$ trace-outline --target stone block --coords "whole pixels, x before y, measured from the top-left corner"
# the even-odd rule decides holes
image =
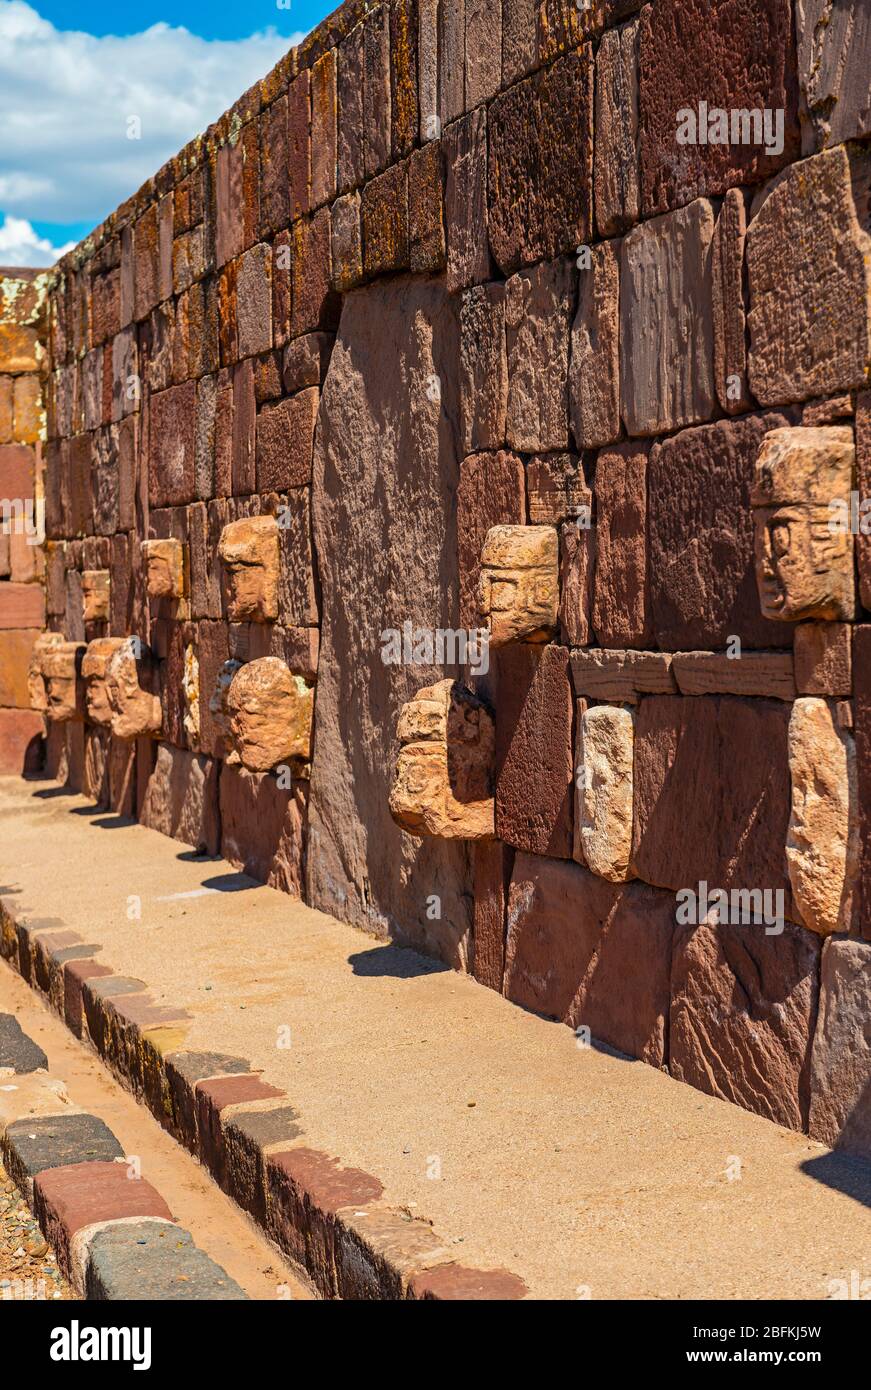
[[[560,528],[560,597],[559,616],[560,638],[563,644],[570,647],[584,647],[592,640],[592,618],[596,548],[596,534],[592,527],[575,520],[564,523]]]
[[[871,1106],[869,1102],[869,1076],[871,1072],[871,1055],[867,1026],[871,1001],[871,945],[855,940],[831,937],[823,945],[819,1007],[811,1057],[809,1133],[814,1139],[867,1160],[871,1155]]]
[[[463,451],[466,455],[482,450],[503,448],[505,442],[508,393],[508,367],[505,319],[505,285],[498,283],[474,286],[460,296],[460,427]]]
[[[84,643],[70,641],[43,646],[41,656],[41,669],[45,684],[47,703],[46,716],[54,723],[78,722],[84,718],[84,687],[81,668],[85,650]]]
[[[218,815],[218,766],[215,761],[162,742],[157,745],[155,764],[148,781],[138,817],[141,824],[192,847],[200,854],[218,855],[220,847],[220,831]]]
[[[695,652],[674,654],[671,668],[681,694],[688,695],[727,694],[781,699],[792,702],[796,696],[796,683],[793,671],[793,658],[791,653],[755,651],[751,650],[732,657],[727,653]]]
[[[639,103],[638,53],[640,21],[636,19],[619,29],[608,30],[603,36],[596,57],[594,196],[598,234],[602,237],[612,236],[634,225],[640,218]]]
[[[620,372],[620,243],[604,242],[592,248],[590,266],[580,269],[578,306],[571,330],[571,359],[569,373],[569,407],[572,431],[578,449],[592,449],[615,441],[621,433]]]
[[[82,660],[81,672],[85,687],[85,709],[88,719],[92,724],[107,728],[111,725],[112,713],[108,695],[107,676],[109,661],[123,644],[125,639],[118,637],[104,637],[92,640],[88,645]]]
[[[364,279],[361,219],[361,198],[358,192],[354,191],[337,199],[331,208],[331,286],[335,291],[344,292],[362,284]]]
[[[592,493],[587,485],[581,461],[576,454],[559,452],[531,456],[527,466],[527,486],[530,522],[534,525],[558,525],[568,519],[589,525],[592,517]]]
[[[106,689],[112,714],[111,728],[114,738],[126,741],[157,736],[161,730],[163,717],[159,693],[159,675],[154,655],[136,639],[126,639],[110,658],[106,673]]]
[[[381,274],[394,273],[407,268],[409,263],[408,216],[408,190],[406,165],[402,163],[393,166],[385,172],[369,181],[363,190],[361,206],[364,270],[366,276],[373,278]]]
[[[557,531],[553,527],[497,526],[489,531],[482,550],[479,608],[490,634],[490,645],[495,648],[517,640],[537,642],[546,641],[555,634],[559,601],[559,552]]]
[[[298,897],[301,892],[305,872],[304,837],[307,809],[307,792],[304,784],[294,783],[291,789],[283,789],[272,775],[252,773],[243,767],[223,764],[220,777],[221,855],[251,877]]]
[[[493,717],[483,702],[459,684],[449,680],[421,689],[400,711],[396,734],[400,744],[390,796],[390,810],[396,823],[412,836],[467,840],[491,839],[494,834],[493,774],[494,770],[495,732]]]
[[[25,709],[30,708],[40,708],[40,704],[32,704],[30,687],[31,679],[30,674],[37,643],[41,640],[37,629],[0,629],[0,707]],[[36,677],[38,689],[44,690],[41,674]]]
[[[672,670],[673,659],[669,654],[654,652],[605,650],[592,648],[588,650],[573,650],[571,658],[574,685],[577,695],[604,702],[637,704],[640,694],[674,694],[677,688]]]
[[[476,981],[501,994],[503,984],[508,894],[515,853],[511,848],[497,841],[478,841],[474,853],[474,943],[472,969]]]
[[[612,882],[624,882],[635,877],[630,868],[633,839],[633,785],[634,717],[630,710],[607,705],[600,705],[585,710],[581,716],[578,734],[578,753],[575,774],[579,791],[576,808],[575,857],[597,875]]]
[[[731,189],[726,193],[715,227],[712,245],[712,296],[714,339],[714,383],[720,406],[727,415],[739,415],[752,408],[747,376],[746,292],[744,266],[747,223],[745,197],[741,190]]]
[[[337,169],[338,191],[345,193],[362,185],[365,177],[364,78],[364,25],[358,25],[338,46],[337,83]]]
[[[871,15],[862,0],[795,0],[798,74],[802,101],[801,109],[803,152],[808,155],[819,149],[871,134]]]
[[[390,97],[392,140],[392,156],[395,161],[408,153],[417,140],[419,125],[418,100],[418,0],[392,0],[389,9]]]
[[[244,766],[253,772],[266,772],[294,758],[306,762],[310,757],[315,692],[302,677],[293,675],[282,661],[274,657],[264,657],[243,665],[233,678],[226,696],[230,735],[234,750]]]
[[[106,570],[84,570],[82,574],[83,619],[86,624],[108,622],[110,615],[110,572]]]
[[[429,141],[422,149],[413,151],[407,162],[409,238],[409,268],[414,274],[432,273],[443,270],[446,264],[446,243],[444,213],[444,185],[445,179],[441,141]]]
[[[601,451],[597,458],[594,488],[596,499],[596,562],[593,625],[599,645],[606,648],[645,647],[652,642],[652,619],[648,573],[647,475],[648,455],[645,445],[632,443]]]
[[[0,771],[4,775],[20,776],[38,772],[42,767],[44,726],[42,715],[34,711],[13,709],[0,709]]]
[[[390,32],[390,5],[385,3],[366,16],[363,26],[364,33],[363,119],[365,173],[368,178],[382,171],[390,163],[392,148]]]
[[[487,227],[487,107],[475,110],[445,128],[442,139],[446,169],[445,214],[447,241],[447,288],[451,294],[493,278]]]
[[[259,493],[277,492],[309,484],[311,480],[314,436],[320,397],[319,389],[308,388],[289,398],[263,408],[257,418],[257,489]]]
[[[568,409],[568,379],[570,328],[574,310],[575,274],[572,262],[566,259],[539,265],[512,277],[506,284],[505,315],[509,382],[507,406],[507,438],[509,446],[517,451],[535,453],[569,448]]]
[[[816,697],[801,697],[793,703],[789,729],[789,762],[792,792],[792,809],[786,846],[786,856],[795,907],[801,922],[809,929],[823,935],[849,930],[852,921],[860,855],[858,789],[855,741],[851,733],[838,727],[833,703]]]
[[[308,214],[311,208],[311,184],[310,71],[305,67],[287,88],[288,122],[287,131],[290,199],[290,220],[294,222]]]
[[[844,623],[825,623],[809,622],[800,624],[795,628],[794,649],[795,685],[799,695],[849,698],[852,692],[852,625]]]
[[[331,211],[326,207],[319,210],[311,220],[298,221],[294,227],[292,290],[291,337],[318,330],[332,331],[336,325],[338,314],[338,299],[331,287]]]
[[[270,245],[260,244],[245,252],[240,259],[237,272],[237,332],[239,357],[244,358],[268,351],[272,345],[272,251]]]
[[[332,200],[336,193],[337,171],[337,50],[331,47],[314,64],[311,70],[311,201],[314,208]]]
[[[172,537],[161,539],[142,541],[142,552],[145,570],[146,591],[150,600],[178,601],[186,598],[190,589],[188,548],[180,539]]]
[[[226,574],[228,590],[227,615],[231,622],[273,622],[278,615],[279,544],[277,521],[273,516],[244,517],[227,525],[222,531],[219,546],[219,555]]]
[[[570,859],[572,852],[573,746],[574,703],[567,650],[551,645],[541,648],[511,648],[498,654],[496,837],[518,849],[555,858]]]
[[[497,525],[522,526],[525,516],[525,495],[523,462],[518,457],[503,451],[496,453],[481,453],[465,459],[460,468],[460,478],[457,494],[457,538],[459,562],[460,624],[468,630],[477,628],[481,620],[479,593],[482,553],[488,532]]]
[[[153,395],[149,403],[148,458],[148,500],[152,507],[185,505],[195,499],[195,452],[196,382],[190,381]]]

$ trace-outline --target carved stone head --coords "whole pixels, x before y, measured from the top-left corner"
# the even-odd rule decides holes
[[[42,671],[45,682],[47,698],[47,717],[54,722],[81,722],[84,717],[84,694],[81,667],[86,648],[84,643],[62,641],[45,648],[42,659]]]
[[[464,840],[492,839],[495,833],[495,805],[493,797],[495,726],[491,715],[482,701],[458,683],[448,680],[422,689],[402,709],[396,729],[400,747],[389,803],[391,814],[399,826],[413,836]]]
[[[162,715],[157,664],[150,651],[135,639],[127,638],[109,660],[106,677],[107,690],[111,714],[111,731],[116,738],[126,740],[159,735],[162,725]]]
[[[230,622],[273,622],[278,616],[279,548],[278,523],[273,515],[240,519],[223,528],[219,544],[219,553],[227,579],[228,597],[227,611]]]
[[[294,675],[283,661],[275,657],[264,657],[242,666],[233,679],[227,697],[231,738],[234,750],[245,767],[254,772],[265,772],[290,759],[308,760],[311,753],[311,737],[315,691],[299,676]]]
[[[544,641],[555,635],[559,602],[559,544],[556,528],[549,526],[496,526],[488,532],[482,552],[479,597],[482,617],[489,628],[491,647],[498,647],[513,641]]]
[[[83,615],[85,623],[108,621],[110,616],[110,572],[106,570],[92,570],[82,572]]]
[[[142,553],[145,567],[147,595],[151,600],[181,600],[186,597],[187,581],[187,548],[183,542],[175,538],[146,540],[142,544]]]
[[[754,515],[757,582],[762,613],[768,619],[783,621],[853,619],[856,610],[852,534],[848,525],[838,525],[838,506],[848,511],[853,483],[855,452],[852,428],[839,427],[783,428],[767,433],[758,457],[751,499]]]
[[[28,669],[28,689],[30,708],[44,715],[48,710],[48,697],[46,679],[43,668],[43,657],[48,650],[63,643],[65,639],[61,633],[46,632],[37,637],[33,647]]]
[[[124,644],[125,639],[117,637],[97,638],[88,644],[82,662],[82,674],[85,684],[85,706],[88,719],[94,724],[107,727],[111,725],[112,713],[107,690],[107,672],[110,659]]]

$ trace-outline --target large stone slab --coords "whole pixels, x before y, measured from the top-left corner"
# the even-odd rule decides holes
[[[725,649],[730,637],[739,637],[743,646],[775,648],[792,645],[791,625],[762,619],[760,609],[754,562],[754,525],[750,502],[756,459],[765,433],[790,423],[784,415],[755,415],[689,430],[653,446],[648,465],[648,508],[651,590],[655,640],[667,651]]]
[[[763,406],[831,395],[866,384],[871,347],[871,238],[868,234],[868,186],[871,175],[871,155],[856,156],[852,166],[845,147],[840,146],[792,166],[780,178],[751,221],[747,231],[746,252],[749,286],[749,380],[752,393]]]
[[[859,811],[855,741],[850,731],[839,728],[833,703],[814,697],[802,697],[793,704],[789,730],[789,755],[792,790],[792,807],[786,853],[797,915],[805,926],[824,935],[850,928],[859,862]]]
[[[461,466],[457,498],[457,532],[460,596],[460,624],[467,629],[478,628],[482,621],[479,588],[482,553],[489,529],[498,526],[520,526],[525,522],[526,505],[524,467],[519,457],[506,451],[479,453],[466,458]]]
[[[674,915],[674,898],[645,885],[609,883],[576,864],[564,863],[523,853],[516,857],[509,895],[504,994],[525,1008],[589,1031],[593,1038],[658,1067],[667,1061],[669,982]]]
[[[798,70],[802,102],[801,109],[803,152],[808,153],[871,133],[871,12],[865,0],[795,0]]]
[[[468,850],[464,845],[415,840],[402,833],[391,817],[388,799],[396,753],[395,730],[401,708],[418,689],[452,673],[436,665],[386,665],[382,659],[382,632],[412,627],[456,629],[459,618],[456,505],[459,472],[457,434],[458,311],[438,282],[398,278],[348,294],[323,391],[315,449],[313,523],[320,568],[323,618],[311,788],[308,901],[336,916],[382,934],[394,932],[457,965],[464,961],[470,925],[471,880]],[[440,393],[426,388],[438,376]]]
[[[769,936],[760,925],[706,925],[686,925],[676,928],[671,984],[670,1039],[670,1071],[676,1078],[796,1130],[807,1128],[810,1088],[810,1052],[818,1006],[820,939],[799,927],[787,924],[783,935]]]
[[[790,707],[781,701],[755,700],[729,696],[672,697],[655,696],[642,699],[636,721],[634,780],[634,829],[633,868],[644,881],[672,889],[695,888],[703,880],[717,889],[782,890],[789,910],[789,891],[785,855],[790,803],[788,732]]]
[[[218,766],[211,758],[202,757],[162,742],[157,749],[155,765],[146,787],[144,800],[139,813],[140,823],[213,856],[218,852],[220,839],[218,819]]]
[[[496,836],[520,850],[567,859],[572,855],[573,720],[574,704],[567,649],[550,644],[542,648],[530,647],[525,652],[516,646],[498,654]]]
[[[574,308],[575,272],[571,259],[543,263],[512,277],[506,284],[505,314],[508,367],[507,442],[516,451],[533,453],[566,449],[569,444],[568,405],[568,385],[570,330]]]
[[[595,481],[597,550],[594,589],[593,625],[599,644],[604,648],[641,648],[650,644],[652,626],[648,572],[647,477],[648,451],[645,444],[632,443],[601,451],[597,459]]]
[[[810,1135],[825,1143],[871,1159],[871,1040],[868,1023],[871,1012],[871,944],[832,936],[823,946],[819,1011],[811,1058]]]
[[[729,0],[659,0],[642,11],[640,41],[641,175],[643,213],[647,216],[685,203],[702,194],[717,195],[733,185],[758,183],[797,157],[800,147],[791,0],[757,0],[740,6]],[[763,131],[737,129],[738,142],[732,142],[732,113],[756,112],[783,116],[782,140],[777,140],[777,123],[768,127],[772,138],[766,147]],[[726,131],[719,131],[712,118],[718,109],[727,116]],[[695,130],[682,120],[681,112],[695,112]],[[692,140],[677,138],[681,127]]]

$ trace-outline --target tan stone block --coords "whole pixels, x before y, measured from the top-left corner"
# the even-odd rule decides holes
[[[255,621],[260,622],[276,621],[278,614],[279,548],[278,525],[274,515],[242,518],[224,527],[219,542],[219,555],[226,572],[229,589],[227,615],[231,622]]]
[[[233,679],[226,696],[230,733],[235,753],[245,767],[254,772],[265,772],[290,759],[308,760],[311,753],[311,738],[314,704],[314,690],[299,676],[293,675],[285,663],[276,657],[264,657],[242,666]]]
[[[86,649],[84,643],[62,641],[45,647],[42,653],[41,669],[45,681],[47,700],[47,717],[55,723],[81,721],[84,716],[83,684],[81,674],[81,664]]]
[[[51,647],[61,645],[65,639],[61,633],[48,632],[39,635],[33,645],[27,674],[29,705],[31,709],[40,713],[48,713],[48,698],[46,678],[43,669],[43,658],[45,651]]]
[[[593,648],[573,650],[571,657],[573,680],[577,695],[596,700],[635,703],[640,694],[676,694],[677,688],[672,670],[673,660],[672,654],[631,650],[622,651]]]
[[[125,639],[118,637],[97,638],[88,644],[82,662],[82,674],[85,684],[85,706],[88,719],[95,724],[107,727],[111,725],[112,712],[109,702],[106,681],[108,665],[111,658],[124,644]]]
[[[792,652],[742,651],[734,657],[724,652],[696,652],[675,654],[672,661],[672,670],[681,693],[685,695],[736,694],[751,697],[765,697],[793,701],[796,695]]]
[[[837,620],[854,618],[856,608],[852,534],[847,520],[855,465],[855,447],[851,427],[805,428],[798,427],[773,430],[765,436],[757,461],[751,503],[754,511],[757,580],[762,614],[769,619],[794,622],[804,618]]]
[[[401,710],[396,733],[401,744],[389,801],[392,817],[402,829],[417,837],[472,840],[492,839],[495,832],[495,804],[493,796],[495,729],[493,719],[483,702],[457,683],[447,680],[423,689]]]
[[[848,697],[852,692],[852,626],[844,623],[802,623],[795,628],[794,644],[795,683],[799,694],[811,696]]]
[[[839,727],[833,703],[820,699],[802,697],[795,701],[789,727],[789,760],[792,794],[792,808],[786,848],[787,863],[795,906],[805,926],[822,935],[850,929],[859,865],[859,816],[856,753],[853,735]]]
[[[555,635],[559,601],[559,547],[557,529],[547,526],[496,526],[488,532],[481,558],[480,605],[482,616],[489,628],[491,646],[496,647],[515,640],[545,641]]]
[[[634,716],[630,710],[612,705],[599,705],[585,710],[580,721],[576,775],[578,790],[579,829],[577,839],[584,861],[591,871],[611,882],[624,882],[636,877],[630,868],[633,828],[633,788]]]
[[[162,712],[159,694],[159,680],[156,660],[150,650],[133,637],[125,640],[109,660],[106,675],[107,694],[111,711],[111,730],[116,739],[127,740],[160,735],[162,725]]]
[[[30,704],[29,689],[29,673],[33,648],[39,634],[33,629],[10,629],[0,632],[0,707],[28,708]]]
[[[106,570],[87,570],[82,573],[83,618],[85,623],[109,621],[110,616],[110,572]]]
[[[178,538],[150,539],[141,544],[146,573],[146,587],[149,598],[155,600],[183,600],[186,596],[188,585],[187,579],[188,567],[188,547]]]

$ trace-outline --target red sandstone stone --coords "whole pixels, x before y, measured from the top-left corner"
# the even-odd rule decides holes
[[[496,837],[521,850],[568,860],[572,854],[573,723],[574,705],[567,649],[551,645],[543,647],[516,645],[498,654]]]
[[[42,760],[43,718],[31,710],[0,709],[0,774],[20,776],[38,771]]]
[[[508,891],[514,859],[514,850],[498,841],[487,842],[481,841],[474,845],[474,926],[472,971],[478,982],[501,994],[503,982]]]
[[[446,128],[442,134],[446,168],[445,214],[447,233],[447,286],[450,293],[490,280],[492,267],[487,232],[487,109],[479,108]]]
[[[148,492],[150,504],[155,507],[183,505],[193,500],[195,493],[194,474],[196,385],[191,381],[153,396],[150,402],[148,453]]]
[[[279,491],[308,484],[311,480],[314,433],[320,397],[319,389],[312,387],[276,404],[263,407],[257,418],[256,454],[257,490],[261,493]]]
[[[480,453],[465,459],[461,466],[459,486],[457,492],[457,539],[459,562],[460,604],[460,624],[467,629],[478,628],[482,622],[478,590],[481,555],[487,532],[496,525],[522,525],[526,515],[523,461],[515,455],[503,451],[496,453]]]
[[[599,644],[606,648],[642,648],[651,644],[652,628],[648,577],[647,520],[647,446],[633,443],[601,451],[597,459],[595,481],[597,543],[593,624]]]
[[[361,185],[365,177],[364,118],[363,109],[364,73],[364,27],[360,25],[339,45],[337,75],[337,146],[338,192],[345,193]]]
[[[362,196],[361,211],[364,269],[366,276],[371,277],[407,269],[409,261],[407,170],[405,164],[397,164],[366,184]]]

